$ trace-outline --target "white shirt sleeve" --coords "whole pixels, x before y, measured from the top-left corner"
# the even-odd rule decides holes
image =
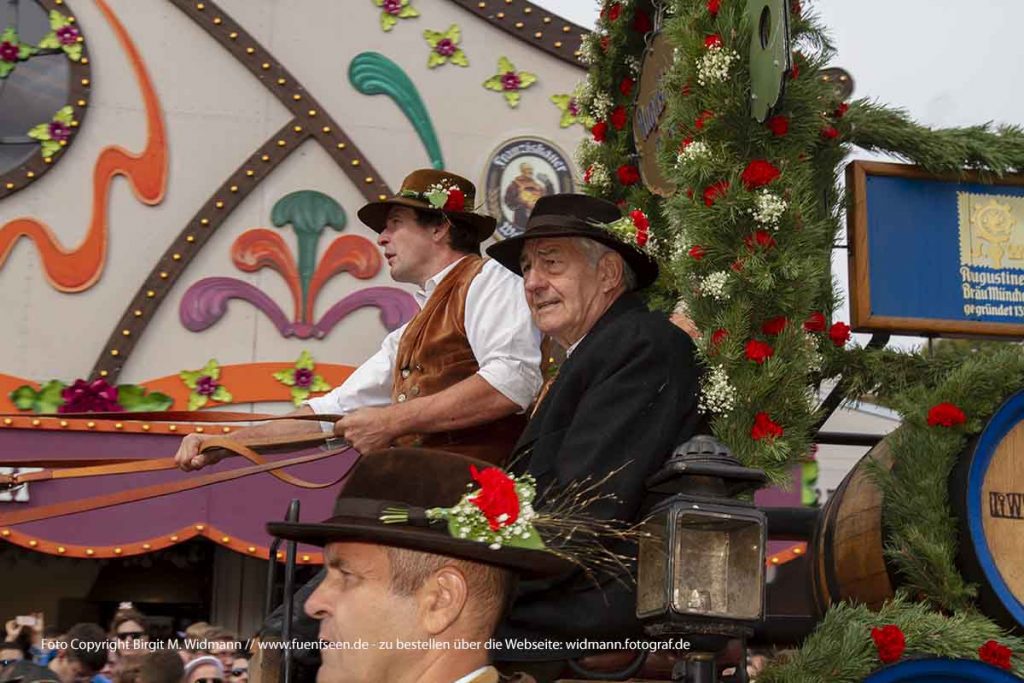
[[[379,350],[359,367],[340,385],[324,395],[304,401],[316,414],[345,414],[361,407],[383,406],[390,405],[393,381],[393,370],[399,342],[406,324],[390,333],[385,337]],[[332,431],[333,424],[326,422],[320,422],[323,431]]]
[[[542,384],[541,367],[541,333],[534,325],[526,302],[522,278],[493,260],[487,260],[478,275],[470,284],[467,294],[465,324],[468,340],[479,365],[478,375],[503,395],[520,406],[524,412],[534,400]]]

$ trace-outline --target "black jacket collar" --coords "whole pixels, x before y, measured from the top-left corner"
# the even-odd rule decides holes
[[[607,326],[613,321],[631,311],[640,311],[647,312],[647,308],[640,296],[633,292],[626,292],[616,299],[608,309],[586,334],[581,342],[573,352],[571,358],[581,352],[603,328]]]

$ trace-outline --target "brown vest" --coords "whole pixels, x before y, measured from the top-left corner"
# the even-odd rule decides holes
[[[470,284],[483,267],[483,260],[478,256],[466,256],[440,282],[421,311],[414,316],[404,331],[398,347],[393,380],[392,401],[397,403],[438,393],[474,375],[480,369],[466,335],[465,324],[466,298]],[[420,446],[447,450],[498,464],[510,454],[525,424],[525,415],[511,415],[491,423],[454,431],[405,435],[395,440],[396,446]],[[465,406],[463,410],[472,410],[472,406]]]

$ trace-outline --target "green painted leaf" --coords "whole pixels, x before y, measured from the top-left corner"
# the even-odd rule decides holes
[[[508,58],[501,56],[498,63],[499,78],[506,73],[510,72],[515,71],[515,68]]]
[[[383,7],[384,1],[385,0],[373,0],[374,4],[378,7]]]
[[[62,392],[66,384],[58,380],[52,380],[43,385],[37,396],[37,402],[35,408],[36,412],[43,413],[52,413],[57,412],[58,408],[64,403]]]
[[[332,388],[324,379],[321,375],[315,375],[310,387],[310,392],[323,392],[328,391]]]
[[[537,77],[535,74],[527,72],[519,72],[518,75],[520,79],[520,88],[524,88],[528,87],[537,81]]]
[[[72,61],[77,62],[82,58],[83,47],[79,42],[63,47],[64,51]]]
[[[517,108],[520,98],[520,93],[513,91],[509,91],[504,93],[506,99],[510,107]]]
[[[560,110],[564,111],[568,111],[568,106],[571,99],[571,95],[562,94],[551,95],[550,99]]]
[[[59,49],[61,45],[55,33],[52,32],[45,35],[36,46],[42,49]]]
[[[566,128],[572,125],[577,122],[576,117],[571,114],[568,110],[562,112],[560,120],[560,128]]]
[[[295,368],[301,369],[312,370],[315,366],[315,361],[312,355],[307,350],[303,350],[295,364]]]
[[[69,125],[73,122],[73,110],[71,106],[64,106],[54,115],[53,120]]]
[[[436,68],[436,67],[444,64],[447,60],[447,58],[434,52],[431,52],[428,58],[428,68]]]
[[[458,43],[461,38],[461,32],[460,27],[456,24],[452,24],[449,28],[444,37],[448,38],[454,43]]]
[[[223,403],[227,403],[233,401],[233,395],[222,385],[217,387],[211,398],[216,401]]]
[[[206,396],[194,392],[189,395],[188,410],[196,410],[206,405],[208,401]]]
[[[0,61],[0,78],[5,78],[15,69],[15,64],[10,62],[4,62]]]
[[[14,44],[18,43],[18,36],[15,28],[11,26],[7,26],[0,35],[0,42],[8,42]]]
[[[36,48],[30,45],[26,44],[20,44],[19,47],[19,59],[23,60],[26,59],[37,52]]]
[[[416,17],[420,16],[417,10],[411,6],[404,6],[397,17],[402,18],[409,18]]]
[[[291,398],[293,405],[300,406],[305,399],[309,396],[310,391],[306,388],[296,387],[292,387],[291,392]]]
[[[443,33],[427,29],[428,30],[424,30],[423,35],[426,40],[431,48],[435,48],[440,40],[445,37]]]
[[[65,26],[70,23],[66,17],[56,10],[51,10],[49,14],[49,22],[51,29],[55,31],[60,28]]]
[[[467,57],[462,49],[457,49],[450,58],[451,62],[459,66],[466,67],[469,63]]]
[[[291,369],[289,370],[284,370],[273,373],[273,377],[287,386],[294,386],[295,382],[295,369]]]
[[[15,389],[8,394],[9,398],[18,410],[25,411],[32,410],[36,404],[39,393],[35,389],[28,385],[24,385]]]
[[[117,402],[127,409],[131,406],[136,404],[142,399],[145,394],[145,389],[139,385],[126,384],[117,386],[118,393]]]
[[[41,150],[43,157],[51,157],[60,152],[61,150],[61,146],[58,141],[50,140],[42,141]]]
[[[147,393],[143,387],[135,385],[119,385],[118,390],[118,401],[127,411],[134,412],[167,410],[173,403],[173,399],[169,396],[159,392]]]
[[[500,76],[493,76],[483,83],[484,87],[490,90],[498,91],[502,91],[503,87]]]
[[[180,371],[179,376],[188,388],[195,389],[197,382],[199,378],[207,374],[201,370],[197,371]]]
[[[383,31],[387,32],[391,30],[397,22],[397,19],[392,15],[386,12],[382,12],[380,19],[380,24]]]
[[[49,127],[49,123],[44,123],[33,127],[33,128],[28,131],[27,135],[31,138],[43,141],[50,140]]]
[[[203,374],[209,376],[215,380],[220,378],[220,370],[219,365],[215,359],[210,359],[202,369]]]

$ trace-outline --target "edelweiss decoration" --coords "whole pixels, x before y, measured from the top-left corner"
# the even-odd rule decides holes
[[[439,182],[427,187],[427,191],[422,193],[411,190],[404,189],[400,192],[399,196],[426,201],[432,208],[444,211],[463,211],[466,204],[466,197],[463,191],[455,185],[445,186]]]
[[[452,537],[486,543],[492,550],[498,550],[503,546],[540,550],[544,550],[546,546],[532,523],[536,516],[532,504],[536,491],[536,481],[529,475],[514,477],[495,467],[479,470],[471,464],[470,471],[473,479],[481,488],[469,492],[452,508],[431,508],[426,511],[427,520],[447,521],[448,532]],[[387,508],[380,518],[383,523],[408,523],[409,511],[399,508]]]

